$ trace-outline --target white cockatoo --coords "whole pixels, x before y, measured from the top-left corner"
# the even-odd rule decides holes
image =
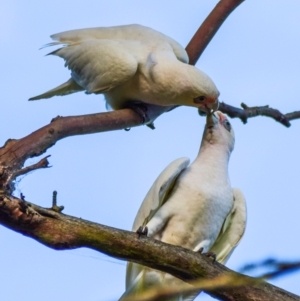
[[[67,31],[50,36],[55,41],[45,46],[62,45],[64,46],[50,53],[65,59],[65,64],[71,71],[71,78],[61,85],[47,92],[29,99],[34,100],[51,97],[57,95],[61,96],[80,91],[97,94],[101,93],[105,95],[107,106],[115,110],[124,108],[130,103],[143,103],[160,106],[183,105],[198,107],[207,107],[211,109],[217,109],[219,92],[214,83],[207,75],[195,67],[188,64],[188,56],[185,50],[179,43],[167,36],[150,28],[135,24],[131,25],[108,27],[102,27]]]
[[[235,140],[233,130],[225,115],[218,111],[207,116],[207,120],[202,139],[201,146],[197,158],[189,165],[189,158],[181,158],[174,161],[160,174],[147,194],[138,212],[133,225],[133,231],[137,231],[140,226],[148,228],[148,236],[170,244],[181,246],[195,251],[214,252],[218,262],[225,263],[237,245],[244,234],[246,222],[246,206],[245,199],[241,191],[231,186],[228,174],[228,166],[230,155],[233,149]],[[126,291],[121,298],[138,294],[148,288],[176,286],[182,281],[168,274],[134,263],[129,262],[127,267],[126,282]],[[193,301],[197,294],[179,295],[175,298],[171,298],[172,301]]]

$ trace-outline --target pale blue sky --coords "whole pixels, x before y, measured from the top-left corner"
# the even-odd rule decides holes
[[[68,79],[69,72],[60,58],[45,56],[49,49],[37,50],[50,41],[49,35],[66,30],[90,27],[139,23],[156,29],[172,37],[185,46],[205,17],[217,1],[139,1],[135,0],[71,1],[24,1],[2,0],[0,14],[1,66],[1,124],[0,135],[1,145],[9,138],[20,138],[46,124],[57,115],[67,116],[105,111],[103,97],[81,93],[35,102],[27,102],[28,98],[52,88]],[[18,183],[16,194],[22,192],[29,201],[47,207],[51,205],[52,190],[58,190],[58,203],[65,206],[65,213],[118,228],[129,229],[140,203],[158,174],[174,159],[185,156],[193,159],[198,152],[204,121],[193,108],[179,108],[161,117],[155,122],[156,131],[143,127],[135,128],[128,132],[120,131],[73,137],[60,141],[49,150],[51,169],[38,171],[26,176]],[[248,0],[237,9],[224,24],[204,53],[197,65],[213,78],[221,92],[220,100],[236,106],[243,102],[250,106],[268,104],[284,112],[300,110],[298,95],[299,79],[300,27],[299,22],[300,2],[279,0],[252,1]],[[249,120],[246,126],[238,120],[232,121],[236,136],[236,145],[230,161],[230,174],[232,185],[242,189],[247,199],[248,209],[248,222],[245,236],[228,263],[229,268],[237,269],[247,263],[271,257],[287,260],[300,260],[300,247],[298,235],[300,224],[299,158],[300,148],[299,138],[300,121],[293,121],[292,127],[288,129],[270,119],[261,117]],[[125,263],[87,249],[60,252],[49,249],[30,239],[0,226],[1,300],[48,301],[72,300],[99,301],[117,300],[124,290]],[[300,295],[300,272],[274,281],[276,285]],[[198,300],[212,300],[201,295]],[[36,157],[27,163],[37,162]]]

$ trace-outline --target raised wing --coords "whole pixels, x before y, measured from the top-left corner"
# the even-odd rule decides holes
[[[68,45],[52,52],[49,54],[59,56],[65,60],[65,64],[72,72],[71,74],[73,79],[77,84],[85,89],[89,93],[100,93],[108,91],[128,81],[137,72],[138,64],[136,57],[129,52],[122,41],[103,40],[86,40]]]
[[[167,36],[159,32],[148,27],[136,24],[132,24],[128,25],[108,27],[101,27],[72,30],[52,35],[51,38],[56,41],[47,45],[70,44],[84,41],[85,40],[105,39],[108,40],[125,40],[140,41],[144,45],[148,45],[149,49],[153,51],[162,44],[167,43],[171,46],[178,60],[184,63],[188,63],[189,59],[187,54],[185,50],[178,42]]]
[[[246,223],[246,201],[242,191],[236,188],[233,188],[234,203],[231,211],[228,215],[223,225],[219,235],[216,241],[211,248],[210,251],[215,253],[217,256],[216,260],[221,263],[226,263],[233,251],[240,241],[245,231]]]
[[[134,222],[132,230],[135,231],[141,226],[145,226],[148,222],[162,205],[163,205],[167,198],[168,194],[173,187],[176,180],[182,171],[189,165],[190,161],[188,158],[179,158],[167,166],[161,173],[155,181],[145,197],[138,212]]]
[[[151,187],[146,196],[138,212],[133,225],[133,231],[135,231],[141,226],[145,226],[152,217],[157,211],[165,202],[171,189],[172,189],[174,185],[176,180],[180,174],[189,164],[190,160],[187,158],[179,158],[167,166],[161,173]],[[144,283],[143,278],[147,269],[146,267],[128,261],[126,275],[126,291],[124,296],[130,293],[138,291],[144,287]]]

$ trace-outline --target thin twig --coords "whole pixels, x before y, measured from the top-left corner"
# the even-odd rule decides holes
[[[290,120],[300,118],[300,111],[295,112],[286,114],[281,113],[279,110],[271,108],[267,105],[265,106],[261,106],[249,107],[243,103],[241,105],[242,109],[240,108],[234,107],[223,102],[221,102],[218,109],[232,118],[240,118],[243,123],[247,123],[248,118],[260,116],[264,116],[272,118],[283,125],[287,127],[291,126]]]
[[[49,166],[49,162],[47,159],[52,155],[48,155],[36,163],[26,167],[19,170],[18,170],[9,177],[8,178],[4,184],[4,186],[8,185],[8,183],[12,181],[19,176],[26,174],[31,171],[43,168],[48,168]]]
[[[300,111],[296,111],[289,113],[285,114],[285,115],[288,120],[292,120],[299,119],[300,117]]]
[[[266,259],[261,262],[248,264],[243,267],[243,268],[239,271],[243,273],[251,271],[258,269],[259,270],[263,268],[266,269],[271,270],[270,272],[266,272],[261,276],[258,277],[262,278],[269,279],[277,277],[287,273],[290,273],[300,269],[300,261],[290,262],[286,262],[277,260],[270,258]]]

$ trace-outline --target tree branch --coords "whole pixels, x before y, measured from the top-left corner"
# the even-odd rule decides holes
[[[9,185],[16,177],[29,171],[38,168],[47,167],[48,161],[44,159],[32,166],[22,169],[25,161],[29,158],[39,156],[52,146],[59,140],[70,136],[77,135],[88,134],[107,131],[116,130],[137,126],[141,124],[142,120],[140,116],[130,109],[124,109],[111,112],[102,113],[80,116],[58,117],[54,118],[49,124],[20,139],[9,139],[0,150],[0,189],[8,190],[12,192],[14,187]],[[289,120],[300,118],[300,112],[293,112],[285,115],[274,109],[267,106],[259,107],[249,107],[244,104],[241,105],[242,109],[228,105],[222,102],[220,105],[220,110],[228,115],[232,118],[240,118],[244,124],[248,118],[254,117],[259,115],[271,117],[272,118],[288,127],[290,124]]]
[[[59,213],[51,209],[46,209],[13,197],[1,196],[0,201],[0,220],[1,224],[13,230],[32,238],[49,247],[58,250],[62,250],[86,247],[99,251],[119,259],[132,261],[153,268],[158,269],[171,274],[187,282],[204,278],[209,280],[224,276],[235,277],[240,281],[244,281],[248,285],[230,287],[226,284],[217,288],[212,287],[204,289],[209,295],[220,300],[230,301],[234,300],[251,301],[300,301],[300,297],[285,291],[264,281],[257,281],[252,278],[235,272],[218,263],[213,263],[211,259],[184,248],[167,244],[150,238],[139,237],[136,233],[125,231],[94,223]]]
[[[187,45],[186,50],[189,56],[189,62],[191,65],[195,65],[209,43],[223,23],[233,10],[245,0],[222,0],[218,2],[218,3],[201,25],[191,40]]]
[[[245,103],[241,103],[242,110],[241,108],[234,107],[223,102],[221,102],[218,109],[232,118],[240,118],[243,123],[247,123],[248,118],[259,116],[264,116],[272,118],[276,121],[282,124],[287,127],[291,126],[290,120],[300,118],[300,111],[296,111],[291,113],[285,114],[281,113],[279,110],[271,108],[267,105],[263,106],[248,107]]]
[[[62,214],[58,212],[63,207],[58,207],[54,201],[52,208],[46,209],[16,198],[9,195],[13,190],[12,182],[17,176],[37,168],[47,167],[48,163],[46,158],[31,166],[21,169],[25,161],[31,157],[39,156],[59,140],[69,136],[107,131],[134,127],[142,124],[142,118],[129,108],[112,112],[81,116],[57,117],[49,124],[23,138],[16,140],[8,140],[0,150],[0,224],[34,239],[47,246],[57,250],[87,247],[124,260],[128,260],[167,272],[187,282],[200,278],[215,279],[224,275],[233,275],[246,281],[249,285],[233,287],[206,288],[206,292],[212,296],[221,300],[241,300],[300,301],[299,297],[267,283],[254,281],[249,277],[236,273],[217,263],[212,264],[211,260],[184,248],[173,246],[148,238],[139,238],[135,233],[119,230]],[[201,26],[186,48],[190,59],[190,64],[195,64],[214,35],[231,12],[240,4],[243,0],[221,0]],[[229,117],[238,117],[246,123],[247,118],[259,115],[269,116],[282,123],[282,115],[277,109],[276,118],[270,113],[262,113],[274,109],[266,108],[262,109],[243,107],[243,110],[223,104],[223,110],[229,110]],[[284,115],[287,120],[292,120],[300,117],[299,111]],[[162,113],[169,109],[164,107]]]
[[[9,139],[1,149],[0,147],[0,188],[11,190],[13,187],[8,187],[12,180],[21,173],[25,173],[21,169],[25,161],[29,158],[41,155],[43,153],[52,146],[59,140],[69,136],[85,134],[122,129],[139,125],[142,123],[142,118],[136,113],[130,109],[125,109],[117,111],[102,113],[79,116],[59,117],[54,118],[49,124],[20,139]]]

